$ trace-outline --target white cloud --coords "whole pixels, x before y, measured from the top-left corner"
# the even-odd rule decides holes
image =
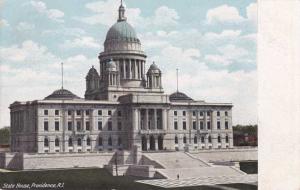
[[[220,33],[209,32],[204,34],[204,38],[206,38],[208,40],[218,40],[232,38],[230,39],[235,38],[236,38],[240,36],[241,32],[241,30],[224,30]]]
[[[247,6],[246,10],[247,14],[247,18],[255,24],[257,24],[257,3],[253,3],[249,4],[249,6]]]
[[[190,61],[195,59],[200,58],[201,54],[199,50],[194,48],[184,49],[182,48],[169,45],[169,46],[163,49],[162,48],[161,54],[166,58],[168,62],[173,62],[173,66],[174,65],[186,62],[190,62]]]
[[[72,40],[66,40],[61,46],[61,47],[66,48],[95,48],[99,49],[100,47],[100,43],[96,42],[96,40],[92,37],[87,36],[83,36],[83,37],[76,38]]]
[[[30,3],[36,10],[37,11],[42,14],[45,14],[48,18],[57,22],[64,22],[64,20],[62,19],[64,16],[64,12],[60,11],[62,10],[54,9],[48,9],[45,3],[41,1],[32,0],[31,2],[30,0]]]
[[[220,23],[226,22],[237,23],[245,20],[244,19],[242,16],[240,16],[238,9],[235,7],[229,6],[225,4],[215,8],[208,10],[206,16],[208,24],[209,23],[215,23],[222,22]]]
[[[79,37],[86,34],[86,31],[84,29],[80,28],[70,28],[66,27],[64,28],[63,28],[47,30],[42,31],[42,35],[59,35],[72,36]]]
[[[161,6],[155,10],[155,14],[153,19],[153,23],[156,25],[161,26],[169,25],[173,25],[177,24],[177,21],[179,18],[178,14],[175,9],[172,9],[166,6]]]
[[[0,19],[0,27],[4,27],[9,26],[9,24],[7,20],[5,19]]]
[[[17,30],[21,31],[30,30],[31,30],[35,28],[35,25],[30,23],[24,22],[20,22],[19,24],[18,22],[17,28],[16,26]]]
[[[88,9],[95,13],[95,14],[91,16],[80,18],[76,18],[74,19],[79,20],[85,23],[93,25],[98,24],[107,25],[105,26],[110,26],[116,22],[118,17],[118,7],[120,6],[120,2],[118,1],[112,0],[108,0],[106,1],[99,1],[88,3],[84,6]],[[134,26],[139,22],[140,22],[141,17],[140,16],[141,10],[138,8],[126,8],[125,16],[130,20],[130,22],[128,22]]]

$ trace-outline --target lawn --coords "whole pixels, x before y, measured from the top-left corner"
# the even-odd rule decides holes
[[[15,184],[19,183],[26,184],[32,184],[33,182],[37,184],[45,183],[49,184],[53,184],[64,183],[64,188],[59,189],[82,190],[91,190],[95,189],[100,190],[104,189],[105,190],[113,189],[118,190],[137,190],[141,189],[145,190],[149,190],[164,189],[144,184],[136,183],[137,178],[125,176],[112,177],[105,169],[95,168],[90,168],[88,169],[77,169],[59,170],[37,171],[28,171],[8,172],[6,173],[0,172],[0,189],[4,183],[11,184],[9,183]],[[224,185],[222,186],[233,187],[238,189],[247,190],[254,190],[258,187],[254,185],[242,184],[231,184],[229,185]],[[217,186],[199,186],[201,187],[177,188],[175,189],[194,190],[212,190],[221,189]],[[30,188],[33,189],[39,189],[37,188]]]

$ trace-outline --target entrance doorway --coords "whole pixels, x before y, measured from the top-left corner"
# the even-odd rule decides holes
[[[147,139],[144,135],[142,138],[142,151],[147,151]]]
[[[163,150],[163,138],[164,137],[160,136],[158,138],[158,148],[159,150]]]
[[[155,150],[155,140],[154,136],[150,136],[150,150]]]

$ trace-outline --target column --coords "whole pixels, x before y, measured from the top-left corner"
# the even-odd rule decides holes
[[[126,64],[124,59],[122,60],[123,70],[123,79],[127,78],[126,77],[126,65],[124,64]]]
[[[196,114],[196,130],[200,130],[199,116],[199,112],[195,110]]]
[[[140,69],[139,60],[136,60],[137,70],[137,79],[140,79]]]
[[[138,72],[137,68],[138,70],[137,64],[137,60],[135,58],[134,62],[135,68],[134,66],[135,70],[135,79],[138,79]]]
[[[133,109],[133,119],[132,117],[133,128],[134,130],[138,130],[138,109]]]
[[[148,122],[148,118],[149,120],[148,115],[148,109],[145,109],[145,125],[146,123],[145,127],[146,125],[145,129],[148,130],[149,129]]]
[[[229,148],[233,148],[233,134],[231,133],[232,134],[228,134],[229,140]]]
[[[162,109],[162,129],[165,130],[167,129],[167,113],[166,109]]]
[[[155,140],[155,150],[158,150],[158,137],[155,136],[154,138]]]
[[[141,79],[143,79],[143,61],[140,62],[141,68],[140,67],[141,71],[141,73],[140,71],[141,75]]]
[[[129,78],[132,79],[132,61],[133,60],[129,59]]]
[[[154,128],[156,131],[157,127],[157,109],[153,109],[154,111]]]

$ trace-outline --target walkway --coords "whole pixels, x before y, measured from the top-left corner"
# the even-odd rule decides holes
[[[193,186],[213,185],[222,184],[231,184],[235,183],[248,184],[257,183],[258,179],[258,178],[257,174],[252,174],[250,175],[230,176],[207,177],[189,178],[176,180],[178,179],[167,179],[147,180],[138,180],[135,182],[156,186],[166,188],[186,187]]]

